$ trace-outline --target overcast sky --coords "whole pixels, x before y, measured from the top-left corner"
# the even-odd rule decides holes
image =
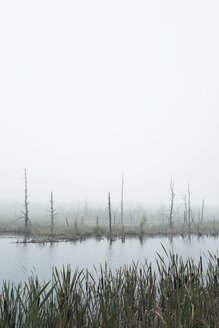
[[[1,156],[0,185],[0,199],[14,200],[23,198],[23,170],[27,167],[30,198],[34,201],[47,201],[50,190],[54,191],[55,198],[61,201],[105,201],[107,193],[111,191],[113,201],[118,201],[120,196],[121,172],[125,173],[125,201],[156,203],[168,202],[170,176],[175,182],[175,189],[179,199],[186,192],[188,180],[191,185],[193,201],[200,202],[204,197],[207,204],[219,205],[219,2],[199,0],[134,0],[80,0],[37,0],[9,0],[0,2],[0,152]]]

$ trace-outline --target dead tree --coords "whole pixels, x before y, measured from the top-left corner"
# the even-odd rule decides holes
[[[51,224],[51,234],[54,235],[55,217],[57,215],[56,210],[55,208],[54,210],[54,201],[53,192],[51,192],[50,197],[50,211],[49,209]],[[67,221],[66,222],[67,224]]]
[[[24,209],[25,210],[21,211],[22,216],[17,219],[17,220],[24,219],[24,229],[25,237],[30,232],[29,230],[29,226],[31,223],[30,219],[29,218],[29,204],[28,199],[29,195],[28,195],[27,178],[27,172],[25,168],[24,173],[24,181],[25,179],[24,186]]]
[[[109,231],[110,241],[112,241],[112,222],[111,207],[111,200],[110,193],[108,193],[108,207],[109,223]]]
[[[184,223],[188,228],[189,233],[191,233],[191,228],[194,221],[195,215],[195,213],[193,213],[191,205],[191,197],[190,184],[188,184],[188,196],[184,195],[184,207],[185,205],[184,212]]]
[[[25,210],[24,214],[25,218],[25,233],[29,232],[28,231],[28,226],[30,222],[29,217],[29,207],[28,196],[27,181],[27,173],[25,168],[25,197],[24,204]]]
[[[171,178],[170,185],[170,194],[171,192],[170,199],[170,203],[169,218],[169,223],[170,229],[172,229],[174,222],[173,218],[174,212],[174,200],[175,196],[174,187],[174,183]]]
[[[174,222],[175,222],[174,219],[174,200],[175,196],[174,187],[174,183],[171,177],[170,184],[170,207],[167,211],[166,209],[167,214],[162,213],[162,223],[164,223],[164,218],[165,216],[168,220],[168,223],[171,230],[172,230]]]
[[[121,226],[123,227],[124,222],[123,221],[123,212],[124,214],[123,209],[123,202],[124,188],[124,173],[122,173],[122,179],[121,194]]]

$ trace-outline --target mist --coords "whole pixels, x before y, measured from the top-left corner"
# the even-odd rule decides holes
[[[28,190],[31,202],[47,202],[52,189],[56,201],[106,204],[108,191],[116,204],[120,201],[122,171],[125,177],[124,192],[124,204],[165,204],[169,202],[169,185],[171,176],[175,183],[176,202],[180,203],[189,181],[192,193],[192,201],[199,205],[203,198],[208,206],[217,206],[219,192],[218,119],[219,59],[218,34],[219,28],[218,15],[219,5],[217,1],[134,1],[49,1],[19,1],[11,0],[0,3],[0,154],[1,152],[0,201],[19,202],[23,199],[25,167],[28,175]]]

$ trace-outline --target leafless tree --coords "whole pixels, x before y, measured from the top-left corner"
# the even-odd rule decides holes
[[[122,178],[121,193],[121,226],[123,227],[124,223],[123,220],[124,222],[123,213],[124,213],[123,208],[123,204],[124,190],[124,173],[122,173]]]
[[[174,211],[174,200],[175,196],[174,187],[174,183],[172,179],[171,178],[170,185],[170,203],[169,218],[169,223],[170,229],[172,229],[174,222],[174,217],[173,219]]]
[[[172,229],[174,222],[174,200],[175,196],[174,187],[174,183],[171,177],[170,184],[170,206],[168,210],[166,210],[166,213],[161,212],[162,218],[162,223],[164,222],[164,218],[165,216],[168,220],[168,222],[170,229]]]
[[[108,207],[109,223],[109,231],[110,241],[112,241],[112,222],[111,207],[111,197],[109,192],[108,194]]]
[[[187,214],[188,221],[188,225],[191,226],[192,217],[191,202],[191,196],[190,185],[188,182],[188,216]]]
[[[188,182],[188,187],[187,198],[185,194],[184,197],[184,224],[188,227],[189,233],[191,233],[191,229],[193,222],[194,224],[195,213],[193,213],[191,203],[191,196],[192,192],[190,190],[190,185]]]
[[[25,236],[30,232],[29,230],[29,226],[31,223],[30,219],[29,218],[29,204],[28,199],[29,195],[28,194],[27,177],[27,172],[25,168],[24,173],[24,210],[21,211],[22,216],[17,219],[17,220],[24,219],[24,230]]]
[[[51,190],[50,199],[50,209],[49,209],[51,224],[51,234],[54,235],[54,234],[55,218],[57,214],[56,209],[54,207],[54,198],[53,193]],[[67,221],[66,222],[67,224]]]

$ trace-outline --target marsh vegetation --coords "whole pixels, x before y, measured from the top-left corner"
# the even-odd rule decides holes
[[[210,255],[207,269],[203,269],[202,256],[197,264],[190,260],[184,262],[176,255],[170,253],[168,263],[160,255],[157,261],[157,273],[154,272],[150,263],[142,265],[134,264],[122,267],[113,272],[106,266],[93,273],[86,270],[78,270],[72,271],[68,266],[59,271],[55,267],[50,282],[40,284],[37,276],[32,275],[26,283],[16,285],[5,280],[2,288],[0,302],[0,327],[7,327],[110,327],[149,327],[153,328],[172,327],[217,327],[219,320],[218,304],[219,288],[219,263],[217,257]]]
[[[1,211],[4,206],[0,206],[0,233],[11,233],[24,234],[27,240],[31,238],[45,238],[50,241],[60,239],[71,240],[83,238],[90,236],[101,237],[106,236],[112,241],[117,237],[121,237],[124,241],[127,236],[137,236],[142,240],[143,236],[170,235],[208,235],[217,236],[219,232],[219,224],[217,219],[219,211],[206,207],[204,199],[197,205],[192,205],[192,194],[190,184],[188,184],[186,193],[177,202],[176,198],[174,181],[171,179],[169,187],[169,204],[163,205],[159,207],[139,204],[124,204],[124,173],[122,173],[121,188],[121,200],[119,204],[112,202],[112,194],[108,193],[105,206],[101,205],[89,205],[87,200],[83,203],[72,203],[64,204],[56,201],[53,191],[50,192],[49,198],[47,203],[39,203],[38,205],[31,203],[28,190],[28,181],[27,172],[25,168],[24,175],[24,199],[23,204],[19,204],[13,212],[9,206],[5,212]]]
[[[28,189],[28,181],[27,172],[25,168],[24,177],[24,196],[23,209],[20,216],[15,213],[13,218],[9,216],[7,221],[3,215],[3,220],[0,219],[0,232],[19,233],[25,234],[26,239],[31,236],[46,238],[50,241],[60,239],[72,240],[89,236],[107,236],[112,241],[117,237],[121,237],[124,241],[126,236],[137,236],[142,240],[143,236],[160,235],[188,235],[195,234],[199,235],[208,234],[217,236],[219,232],[219,226],[218,222],[215,218],[215,214],[206,207],[203,199],[198,206],[192,204],[192,194],[190,184],[188,184],[187,192],[181,198],[180,204],[175,201],[176,195],[172,178],[169,187],[169,204],[161,207],[150,207],[139,205],[135,206],[129,205],[124,206],[124,175],[122,172],[121,191],[121,199],[120,204],[114,204],[110,193],[108,193],[105,206],[89,206],[87,201],[83,204],[62,206],[55,200],[54,193],[51,191],[48,202],[38,206],[37,210],[31,212]]]

